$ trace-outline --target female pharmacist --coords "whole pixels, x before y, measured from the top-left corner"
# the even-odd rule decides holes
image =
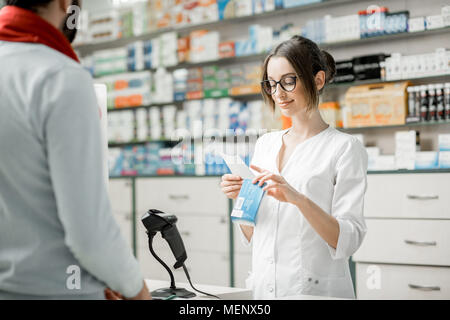
[[[359,248],[366,233],[366,228],[363,216],[363,199],[366,188],[367,154],[362,144],[355,137],[338,131],[325,123],[318,110],[319,96],[325,85],[333,79],[335,72],[335,62],[331,55],[321,49],[313,42],[297,35],[276,47],[264,61],[262,86],[264,99],[273,109],[280,108],[282,114],[292,119],[292,125],[289,129],[265,134],[257,140],[251,166],[257,175],[253,181],[261,186],[267,182],[264,188],[266,195],[261,202],[255,227],[240,225],[242,238],[246,245],[253,244],[252,259],[252,271],[246,282],[247,287],[251,288],[255,299],[269,299],[299,295],[313,295],[346,298],[355,298],[348,261],[349,257]],[[221,188],[229,198],[236,199],[243,181],[241,177],[233,175],[223,175]]]

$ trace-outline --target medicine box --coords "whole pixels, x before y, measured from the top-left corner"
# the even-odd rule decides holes
[[[344,116],[348,127],[380,126],[385,125],[404,125],[407,112],[407,94],[406,89],[410,82],[400,82],[398,83],[375,84],[358,86],[353,87],[348,90],[345,95],[345,103],[346,107]]]
[[[439,151],[450,151],[450,134],[439,134],[438,137],[438,145]]]
[[[439,168],[441,168],[450,169],[450,151],[440,151],[439,154]]]
[[[432,151],[430,152],[416,152],[415,161],[415,169],[431,169],[438,168],[439,163],[438,152],[434,152]]]
[[[244,179],[241,189],[237,198],[233,209],[231,215],[231,220],[235,223],[248,225],[255,226],[257,217],[258,210],[262,199],[264,195],[263,187],[260,187],[259,184],[253,184],[251,179]],[[265,186],[266,184],[262,185]]]

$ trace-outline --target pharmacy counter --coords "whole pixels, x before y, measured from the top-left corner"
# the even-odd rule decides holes
[[[252,295],[251,291],[247,289],[237,288],[207,285],[193,284],[198,290],[215,295],[224,300],[252,300]],[[343,299],[328,297],[319,296],[303,295],[297,296],[292,296],[280,298],[280,300],[343,300]],[[170,285],[169,281],[165,281],[157,280],[145,279],[149,291],[153,291],[157,289],[167,287]],[[215,298],[204,295],[194,291],[191,286],[187,283],[176,283],[177,287],[186,289],[190,291],[195,292],[197,296],[188,300],[216,300]]]

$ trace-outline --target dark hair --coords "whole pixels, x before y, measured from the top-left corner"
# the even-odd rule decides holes
[[[319,96],[324,89],[317,90],[315,79],[316,74],[320,71],[324,71],[326,75],[326,80],[325,84],[332,82],[336,73],[335,59],[327,52],[319,49],[316,43],[308,39],[301,36],[293,36],[292,38],[283,42],[273,49],[264,61],[262,79],[263,81],[268,80],[267,69],[269,61],[272,57],[285,57],[293,67],[305,89],[308,106],[307,109],[309,111],[318,106]],[[271,96],[262,90],[264,99],[275,111],[275,104]]]
[[[6,5],[16,6],[25,9],[30,10],[34,12],[37,12],[38,8],[45,7],[49,4],[55,0],[6,0]]]

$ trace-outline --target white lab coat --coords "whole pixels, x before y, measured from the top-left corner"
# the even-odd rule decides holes
[[[269,299],[297,295],[314,295],[347,298],[355,298],[348,262],[349,257],[359,248],[366,232],[366,227],[363,216],[363,201],[366,188],[367,154],[363,146],[357,138],[329,127],[318,134],[297,145],[281,173],[290,185],[310,199],[322,209],[337,219],[340,228],[337,249],[330,247],[309,224],[297,207],[291,204],[278,201],[272,197],[265,195],[259,209],[253,236],[249,244],[241,232],[241,237],[245,245],[252,245],[252,270],[245,284],[253,291],[254,299]],[[258,139],[252,160],[252,164],[279,174],[276,160],[282,143],[282,136],[287,130],[266,134]]]

